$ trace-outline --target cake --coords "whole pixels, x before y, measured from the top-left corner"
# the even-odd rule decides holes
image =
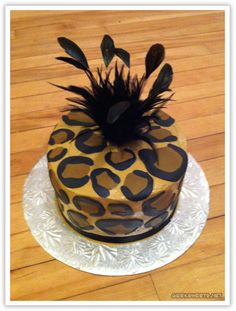
[[[70,57],[57,57],[62,61],[71,64],[85,73],[90,83],[90,87],[80,87],[72,85],[67,87],[56,85],[58,87],[74,93],[79,96],[67,99],[72,103],[67,112],[58,123],[50,136],[47,155],[49,174],[56,196],[56,201],[60,212],[65,222],[74,230],[85,237],[101,242],[114,243],[124,243],[137,241],[149,237],[163,229],[170,221],[177,207],[180,193],[188,162],[185,138],[181,133],[174,119],[164,111],[165,106],[171,99],[173,94],[170,87],[173,77],[173,71],[170,64],[164,64],[156,78],[146,98],[141,97],[143,89],[149,77],[160,65],[164,59],[165,49],[163,45],[157,44],[152,45],[146,54],[145,63],[145,72],[139,79],[137,75],[132,76],[130,72],[130,54],[122,48],[116,48],[113,39],[108,35],[104,35],[101,45],[102,54],[106,68],[97,68],[96,75],[90,70],[87,59],[79,46],[72,41],[64,37],[58,38],[58,42]],[[115,55],[124,63],[120,66],[116,60],[114,68],[110,65]]]

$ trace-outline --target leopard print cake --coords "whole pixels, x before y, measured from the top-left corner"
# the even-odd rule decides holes
[[[132,75],[130,69],[130,54],[125,49],[117,47],[110,35],[104,34],[100,47],[105,67],[99,66],[95,72],[91,70],[87,59],[81,48],[74,42],[64,37],[59,37],[58,42],[69,57],[57,57],[57,59],[71,65],[84,73],[89,81],[89,87],[70,85],[66,87],[54,84],[53,85],[74,94],[78,97],[66,98],[71,102],[68,114],[63,116],[50,137],[47,156],[48,160],[49,175],[55,191],[57,204],[62,215],[69,226],[85,237],[101,242],[114,243],[124,243],[136,241],[152,236],[168,224],[176,209],[188,161],[186,150],[186,142],[176,125],[175,120],[163,111],[174,94],[170,88],[174,74],[171,64],[165,63],[161,68],[145,98],[142,93],[149,78],[165,59],[165,47],[159,43],[152,44],[145,57],[145,72],[140,76],[136,74]],[[113,58],[117,58],[123,62],[122,66],[116,61],[115,66],[111,65]]]
[[[186,171],[188,159],[186,151],[186,142],[179,130],[173,118],[159,109],[156,121],[152,121],[151,129],[145,134],[157,149],[157,159],[153,155],[153,151],[144,140],[139,140],[120,147],[111,144],[106,141],[100,131],[96,132],[92,130],[95,125],[93,120],[87,115],[80,111],[72,111],[68,114],[63,116],[61,121],[57,124],[50,137],[47,156],[48,160],[49,175],[56,194],[56,199],[59,209],[65,220],[74,230],[86,237],[94,240],[111,243],[123,243],[137,241],[148,237],[156,233],[168,224],[176,209],[183,180]]]

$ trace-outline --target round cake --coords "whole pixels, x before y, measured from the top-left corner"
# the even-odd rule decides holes
[[[158,148],[158,157],[157,161],[152,157],[153,153],[149,145],[141,140],[129,145],[124,145],[122,148],[107,144],[101,133],[89,130],[73,140],[80,132],[84,131],[84,123],[93,124],[93,120],[81,112],[72,112],[64,116],[62,121],[58,123],[51,135],[49,143],[48,160],[49,173],[56,195],[59,208],[66,221],[76,230],[80,233],[96,240],[115,243],[134,241],[147,237],[157,232],[170,221],[177,205],[182,182],[187,166],[186,144],[173,119],[165,113],[160,111],[156,123],[147,134]]]
[[[183,180],[187,167],[186,141],[180,132],[174,119],[162,110],[164,103],[171,98],[164,99],[159,96],[164,91],[169,91],[169,85],[172,80],[172,71],[167,63],[157,77],[158,87],[154,85],[149,94],[148,101],[140,99],[141,90],[136,96],[138,100],[134,101],[134,97],[131,93],[132,85],[135,93],[143,82],[137,79],[123,78],[123,69],[119,70],[116,65],[114,83],[107,83],[106,90],[104,85],[109,79],[108,73],[103,79],[99,74],[99,84],[87,73],[92,85],[92,90],[78,88],[71,86],[66,89],[82,96],[84,100],[74,99],[70,100],[81,106],[75,106],[55,127],[50,137],[47,157],[50,178],[56,194],[56,198],[59,209],[66,222],[80,234],[94,240],[111,243],[123,243],[137,241],[148,237],[156,233],[168,224],[176,209]],[[152,46],[146,57],[146,74],[143,81],[156,69],[154,65],[151,71],[147,61]],[[66,45],[75,48],[69,39],[60,38],[59,42],[67,52]],[[122,88],[116,84],[121,81],[129,80],[124,93],[120,95]],[[95,111],[99,101],[102,102],[101,107]],[[104,41],[108,40],[105,35],[101,47],[104,48]],[[152,89],[159,91],[153,96]],[[107,100],[108,88],[111,91]],[[123,81],[122,87],[125,88]]]

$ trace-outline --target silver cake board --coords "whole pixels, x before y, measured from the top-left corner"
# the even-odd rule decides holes
[[[23,203],[24,215],[33,236],[45,251],[58,260],[74,268],[87,272],[100,275],[118,276],[125,275],[130,275],[147,272],[163,266],[175,260],[189,249],[194,243],[200,235],[206,223],[209,209],[209,187],[204,173],[201,168],[191,155],[188,154],[189,161],[180,196],[177,208],[170,222],[158,233],[150,237],[140,241],[122,244],[110,244],[98,242],[92,240],[84,237],[68,226],[63,219],[56,204],[54,191],[49,178],[46,156],[43,156],[33,168],[27,178],[24,186]]]

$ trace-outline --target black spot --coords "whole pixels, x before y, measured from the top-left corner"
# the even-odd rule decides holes
[[[76,139],[75,145],[77,149],[87,154],[90,154],[99,152],[103,150],[106,146],[106,141],[102,135],[101,136],[99,135],[94,134],[93,131],[90,131],[84,130],[82,131],[81,131]],[[92,135],[96,135],[99,138],[100,142],[98,145],[91,146],[86,144],[86,142]]]
[[[100,196],[104,198],[105,198],[110,195],[110,191],[103,185],[98,183],[97,178],[97,177],[103,173],[106,173],[107,177],[108,178],[109,178],[114,182],[117,184],[119,184],[120,180],[120,178],[110,170],[106,168],[101,168],[93,170],[90,176],[92,183],[93,188],[96,193]]]
[[[58,204],[58,205],[61,212],[64,212],[64,208],[63,203],[62,205],[59,201]]]
[[[132,201],[139,201],[144,199],[149,196],[152,192],[153,188],[153,180],[151,176],[145,172],[144,172],[140,170],[135,170],[131,173],[133,174],[143,178],[147,181],[147,186],[139,192],[137,194],[133,194],[131,190],[124,184],[121,188],[122,193],[124,194],[126,198]]]
[[[92,121],[90,122],[82,121],[84,120],[77,118],[79,119],[74,120],[69,118],[69,115],[64,115],[62,118],[64,122],[68,125],[73,126],[93,126],[96,124]]]
[[[132,157],[126,160],[121,162],[117,162],[117,163],[112,161],[112,156],[113,152],[109,152],[105,155],[105,159],[107,163],[113,167],[118,170],[124,170],[128,168],[136,161],[136,157],[135,153],[131,150],[127,148],[126,148],[121,152],[125,152],[130,154],[131,156]]]
[[[179,198],[179,194],[174,197],[176,198],[174,198],[170,208],[171,211],[175,209],[175,208],[178,204]]]
[[[86,216],[82,214],[72,210],[68,210],[67,213],[68,216],[70,220],[74,226],[80,229],[87,230],[92,230],[94,227],[91,225],[89,223]]]
[[[179,182],[178,187],[178,191],[181,191],[182,186],[184,181],[184,177],[182,177]]]
[[[81,164],[85,164],[89,166],[93,165],[94,163],[92,159],[86,157],[80,156],[73,156],[65,159],[60,163],[57,169],[57,173],[59,178],[64,185],[70,188],[74,188],[81,187],[86,184],[89,180],[89,176],[87,175],[84,176],[80,178],[69,177],[67,178],[63,177],[63,173],[65,169],[68,164],[77,164],[77,165]]]
[[[65,191],[64,191],[61,189],[60,188],[58,195],[61,200],[62,201],[66,204],[69,204],[70,202],[69,198]]]
[[[55,162],[63,158],[67,152],[67,149],[65,148],[62,149],[61,153],[54,157],[51,157],[52,152],[56,149],[58,148],[56,148],[51,150],[47,153],[47,158],[48,162]]]
[[[73,202],[75,206],[75,207],[84,212],[87,213],[92,216],[97,217],[102,216],[105,214],[105,210],[102,204],[99,202],[93,199],[81,196],[76,196],[73,198]]]
[[[164,191],[162,191],[155,196],[149,199],[144,202],[142,208],[144,215],[151,216],[158,216],[162,214],[163,212],[163,210],[167,209],[174,200],[175,195],[173,192],[171,196],[171,194],[168,194]],[[164,196],[165,196],[168,195],[167,200],[166,206],[161,206],[159,209],[153,205],[151,204],[155,204],[158,205],[158,201],[160,201],[163,197]]]
[[[175,119],[173,119],[173,118],[169,116],[170,117],[165,120],[161,118],[161,115],[160,117],[157,113],[154,120],[154,122],[157,124],[164,127],[168,127],[172,125],[175,121]]]
[[[146,222],[144,226],[146,227],[144,228],[151,228],[149,227],[155,228],[159,227],[166,219],[168,217],[168,213],[169,212],[165,211],[160,215],[158,216],[153,218]]]
[[[108,209],[111,213],[111,214],[119,216],[130,216],[134,214],[133,210],[132,209],[128,204],[118,203],[112,203],[108,205]]]
[[[110,235],[120,235],[124,234],[126,235],[131,233],[135,231],[135,230],[143,225],[143,221],[140,219],[101,219],[96,222],[96,226],[101,230]],[[119,228],[117,227],[118,225],[119,227]]]
[[[162,128],[158,126],[154,126],[150,128],[152,129],[151,130],[143,134],[146,137],[152,142],[154,143],[163,142],[169,142],[176,141],[177,139],[177,137],[173,135],[169,132],[170,135],[165,137],[166,138],[159,139],[161,138],[156,137],[154,131],[156,130],[160,130],[167,131],[163,129],[160,129]]]
[[[60,144],[62,144],[68,141],[73,139],[74,135],[75,135],[73,131],[66,129],[59,129],[55,131],[51,134],[48,144],[49,142],[49,145]],[[53,136],[54,136],[59,133],[61,132],[61,133],[65,133],[66,137],[66,138],[60,139],[59,138],[57,142]]]
[[[182,162],[179,168],[172,172],[167,172],[162,170],[156,166],[156,157],[152,149],[143,149],[139,151],[139,154],[140,158],[143,162],[148,172],[154,176],[167,181],[175,182],[177,181],[185,174],[188,162],[188,158],[186,152],[182,149],[174,145],[168,143],[168,147],[176,151],[182,158]]]
[[[171,203],[170,211],[176,210],[174,209],[178,206],[179,200],[179,192],[175,197],[172,204]]]

